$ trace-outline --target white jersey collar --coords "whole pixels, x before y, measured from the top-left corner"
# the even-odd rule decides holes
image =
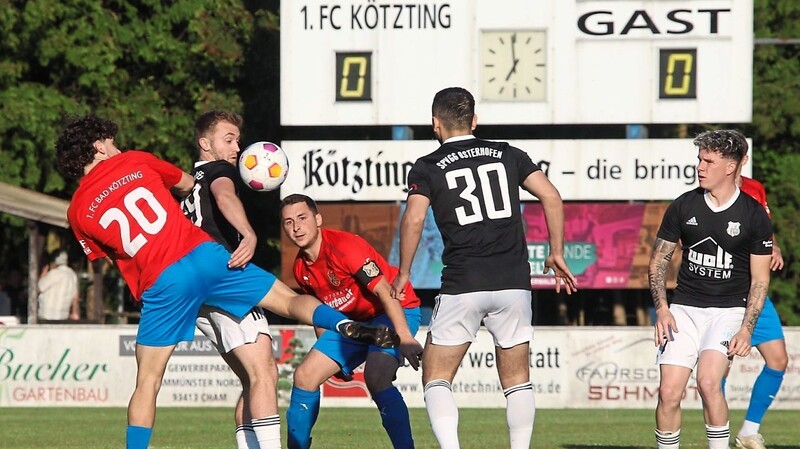
[[[476,138],[473,135],[469,134],[470,135],[465,135],[455,136],[450,138],[443,142],[443,144],[467,140]]]
[[[725,203],[719,206],[714,205],[709,198],[708,192],[706,189],[704,192],[704,199],[707,205],[712,211],[716,213],[721,212],[728,209],[738,198],[741,192],[737,185],[735,192],[729,200]]]

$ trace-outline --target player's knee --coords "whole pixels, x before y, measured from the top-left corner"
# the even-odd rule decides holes
[[[769,354],[771,355],[765,358],[766,365],[772,370],[784,372],[787,369],[789,360],[788,355],[785,350],[776,354]]]
[[[314,391],[319,388],[324,379],[321,383],[317,379],[319,375],[317,368],[307,363],[301,363],[296,369],[293,375],[293,381],[295,386],[308,391]]]
[[[722,394],[721,385],[721,379],[717,378],[713,376],[698,376],[697,381],[697,385],[698,391],[700,395],[703,399],[709,399]]]
[[[659,402],[668,407],[675,407],[679,406],[681,400],[684,392],[684,388],[679,388],[669,385],[661,385],[658,392]]]

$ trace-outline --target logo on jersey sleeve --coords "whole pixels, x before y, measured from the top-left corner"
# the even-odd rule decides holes
[[[688,268],[690,272],[702,277],[714,279],[730,279],[733,267],[733,259],[732,255],[721,248],[713,238],[709,237],[691,246],[688,251]]]
[[[726,233],[732,237],[736,237],[740,234],[740,230],[741,224],[740,222],[733,222],[729,221]]]
[[[381,273],[380,269],[374,261],[368,260],[362,267],[362,271],[370,278],[374,278]]]
[[[693,226],[698,226],[698,222],[695,216],[692,216],[688,221],[687,219],[686,225]]]
[[[80,242],[79,243],[82,248],[85,255],[88,255],[92,253],[92,251],[86,243],[86,241],[82,239],[78,241]]]
[[[195,180],[202,180],[205,175],[203,171],[202,170],[198,170],[195,174]]]

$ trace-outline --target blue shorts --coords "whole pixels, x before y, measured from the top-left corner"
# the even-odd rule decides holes
[[[202,304],[219,308],[239,318],[243,316],[266,296],[276,279],[273,275],[250,263],[243,269],[229,269],[227,265],[231,254],[222,246],[216,243],[208,242],[198,246],[185,256],[167,267],[160,275],[154,284],[144,291],[141,298],[143,304],[137,337],[137,343],[148,346],[170,346],[182,341],[193,341],[195,331],[195,322]]]
[[[372,345],[368,345],[346,337],[334,331],[326,330],[319,338],[312,348],[319,351],[333,360],[340,366],[343,373],[352,375],[354,370],[364,362],[370,352],[378,351],[389,354],[401,361],[402,356],[398,348],[386,349]],[[406,319],[412,335],[416,334],[420,325],[421,315],[419,307],[411,309],[404,309]],[[367,323],[371,325],[383,324],[395,329],[386,313],[376,317]]]
[[[751,345],[756,346],[763,343],[775,340],[781,340],[785,338],[782,329],[781,321],[775,308],[769,297],[767,297],[751,338]]]

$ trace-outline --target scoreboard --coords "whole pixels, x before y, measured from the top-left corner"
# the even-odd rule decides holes
[[[452,86],[465,87],[475,95],[479,124],[503,124],[743,123],[751,121],[752,99],[753,0],[481,0],[397,2],[374,0],[302,0],[281,2],[281,121],[284,126],[421,125],[430,124],[432,96],[441,89]]]

